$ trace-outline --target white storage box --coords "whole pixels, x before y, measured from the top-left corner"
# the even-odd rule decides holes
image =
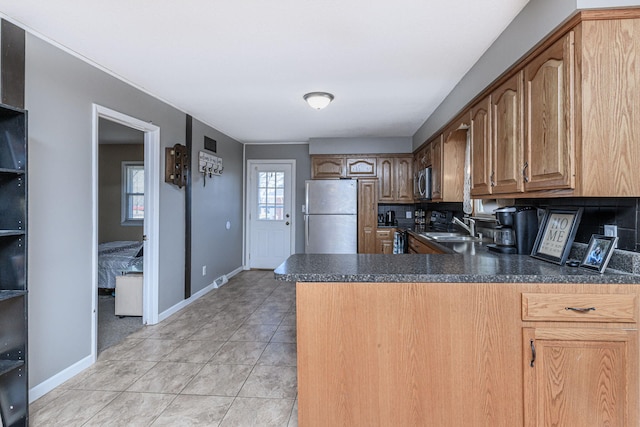
[[[116,276],[115,305],[115,315],[120,316],[142,316],[143,288],[143,274],[139,273],[130,273],[125,275]]]

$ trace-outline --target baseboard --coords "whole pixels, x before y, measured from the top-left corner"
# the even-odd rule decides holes
[[[245,269],[241,266],[230,273],[222,276],[204,288],[197,292],[187,299],[181,301],[163,312],[159,314],[159,322],[162,321],[186,307],[201,297],[205,295],[211,291],[216,289],[226,283],[227,283],[230,278],[236,275]]]
[[[29,390],[29,403],[31,403],[38,399],[62,384],[91,366],[96,362],[91,355],[74,364],[39,384]]]
[[[35,386],[29,390],[29,403],[33,402],[65,382],[83,371],[95,363],[95,359],[90,355]],[[176,304],[167,310],[159,314],[159,322],[169,317],[177,312],[218,287],[215,281],[209,285],[191,296],[191,297]],[[244,265],[227,274],[222,276],[225,284],[231,278],[244,270]]]

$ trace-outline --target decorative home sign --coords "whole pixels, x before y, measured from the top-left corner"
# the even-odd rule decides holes
[[[581,267],[603,273],[607,266],[617,242],[618,237],[599,235],[592,235],[584,257],[579,267]]]
[[[561,208],[559,209],[547,209],[536,238],[531,255],[533,257],[558,264],[563,265],[568,257],[582,214],[584,208],[571,209]]]

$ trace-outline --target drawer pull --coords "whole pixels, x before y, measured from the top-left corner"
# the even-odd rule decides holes
[[[594,311],[597,309],[594,307],[583,308],[569,307],[565,307],[565,310],[568,310],[577,312],[586,313],[590,311]]]

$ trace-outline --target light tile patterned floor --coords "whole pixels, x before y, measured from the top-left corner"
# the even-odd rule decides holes
[[[249,426],[297,426],[296,338],[295,319],[295,287],[293,283],[275,281],[271,271],[245,271],[232,278],[226,285],[209,293],[186,308],[157,325],[143,327],[121,343],[107,349],[100,355],[96,364],[39,399],[30,405],[30,426]]]

